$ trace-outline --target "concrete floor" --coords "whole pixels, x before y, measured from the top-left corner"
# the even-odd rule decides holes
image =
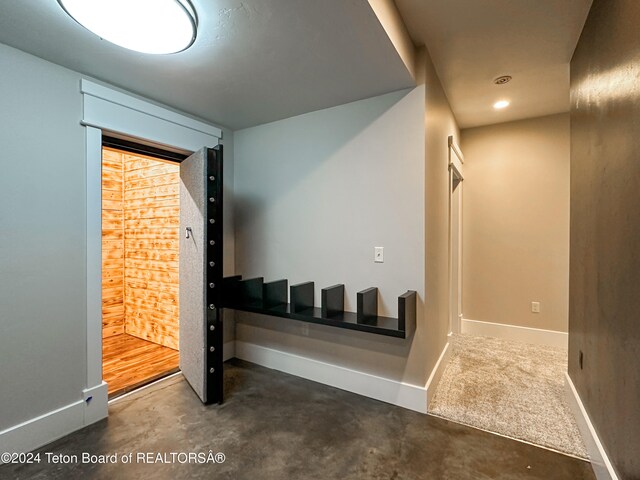
[[[424,415],[241,361],[233,360],[225,364],[226,401],[223,405],[203,406],[180,375],[117,401],[110,405],[110,418],[44,447],[39,451],[80,456],[83,451],[93,454],[124,454],[150,452],[223,452],[226,457],[225,463],[195,464],[182,463],[164,464],[80,464],[52,465],[45,462],[23,466],[7,465],[0,467],[0,478],[24,479],[28,478],[155,479],[217,478],[232,479],[403,479],[595,479],[587,462],[433,417]]]

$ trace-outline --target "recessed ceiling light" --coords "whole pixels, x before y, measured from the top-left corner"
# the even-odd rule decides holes
[[[493,107],[496,109],[503,109],[510,105],[510,102],[507,100],[501,100],[494,103]]]
[[[62,8],[78,23],[105,40],[125,48],[139,52],[153,54],[166,54],[179,52],[186,49],[194,42],[197,31],[197,21],[195,11],[188,0],[57,0]]]

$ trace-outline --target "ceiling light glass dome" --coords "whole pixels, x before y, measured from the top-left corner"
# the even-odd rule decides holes
[[[188,0],[57,0],[63,9],[80,24],[103,39],[125,48],[139,52],[151,54],[167,54],[183,51],[194,43],[197,32],[197,18],[194,9]]]

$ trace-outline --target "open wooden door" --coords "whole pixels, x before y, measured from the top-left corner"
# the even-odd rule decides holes
[[[180,367],[186,380],[204,403],[221,403],[223,398],[222,313],[220,301],[223,271],[223,189],[222,145],[211,149],[205,148],[195,153],[183,161],[180,166],[180,218],[179,293],[180,327],[179,335]]]

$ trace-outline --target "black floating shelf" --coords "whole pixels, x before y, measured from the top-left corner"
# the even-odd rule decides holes
[[[287,302],[287,291],[288,283],[286,279],[266,283],[262,277],[243,280],[241,276],[234,276],[223,279],[223,307],[242,311],[267,315],[341,328],[400,338],[408,338],[414,333],[416,324],[416,291],[409,291],[398,297],[398,318],[378,316],[378,289],[373,287],[357,293],[357,312],[344,312],[344,285],[340,284],[325,288],[321,290],[322,306],[318,309],[314,304],[314,282],[308,282],[290,286],[289,294],[292,303]]]

